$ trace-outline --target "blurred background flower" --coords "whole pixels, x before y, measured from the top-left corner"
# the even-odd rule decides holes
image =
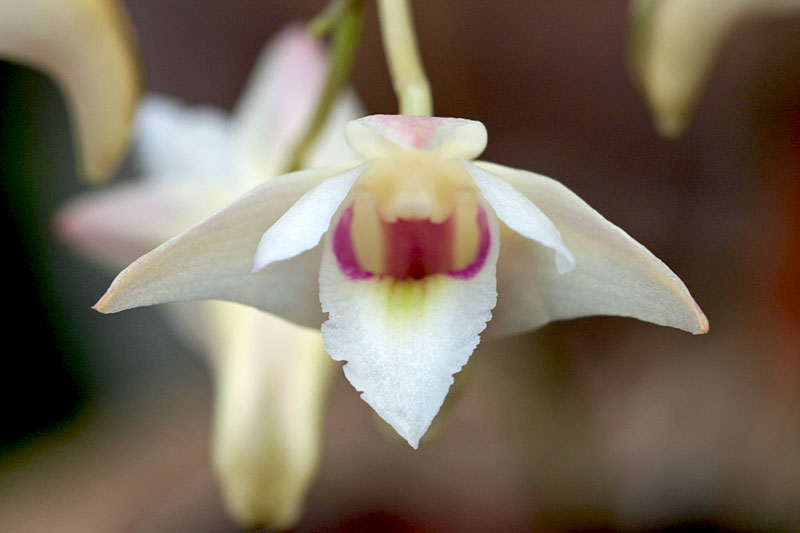
[[[143,174],[136,181],[102,188],[73,198],[56,214],[55,226],[60,239],[114,273],[250,189],[272,178],[288,167],[291,151],[302,136],[323,89],[329,65],[326,48],[307,33],[301,24],[285,27],[265,45],[231,116],[211,106],[185,106],[178,100],[157,94],[146,95],[139,105],[134,128],[133,163]],[[265,313],[224,302],[211,301],[190,305],[172,305],[166,311],[181,334],[207,358],[213,376],[215,401],[211,442],[212,461],[223,497],[232,517],[244,526],[292,527],[298,520],[320,455],[322,414],[332,367],[318,330],[300,327]],[[336,101],[306,161],[312,167],[355,157],[339,134],[345,124],[363,113],[351,90]]]
[[[480,345],[473,370],[475,379],[454,407],[449,431],[416,452],[379,436],[368,408],[343,379],[335,382],[329,402],[321,470],[298,530],[509,530],[638,529],[699,524],[743,530],[800,528],[800,424],[795,413],[800,394],[800,256],[798,180],[800,169],[800,21],[796,18],[760,18],[739,26],[721,50],[691,124],[682,138],[671,143],[660,139],[626,69],[627,2],[517,1],[491,6],[445,0],[414,3],[417,28],[438,115],[472,118],[486,123],[492,142],[484,157],[555,176],[665,261],[685,282],[712,322],[712,332],[702,338],[620,318],[590,318],[554,324],[530,335]],[[210,383],[194,349],[168,331],[157,309],[134,310],[119,316],[101,316],[89,310],[111,277],[54,243],[48,222],[57,205],[79,190],[65,109],[52,83],[34,71],[4,62],[0,67],[2,119],[0,150],[6,212],[9,331],[17,333],[22,349],[7,354],[3,398],[6,411],[0,479],[0,531],[236,531],[223,510],[208,465]],[[287,21],[313,16],[322,6],[317,0],[280,3],[139,0],[127,3],[139,35],[149,89],[172,94],[191,104],[210,103],[231,110],[263,42]],[[382,55],[373,5],[369,4],[353,82],[369,113],[395,112],[396,104]]]
[[[720,51],[730,36],[740,27],[757,17],[777,17],[800,14],[800,0],[632,0],[631,5],[631,18],[629,30],[629,57],[632,74],[648,103],[654,116],[654,124],[659,133],[667,137],[676,137],[683,133],[690,120]]]

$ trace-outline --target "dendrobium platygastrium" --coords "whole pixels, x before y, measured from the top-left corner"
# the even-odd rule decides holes
[[[214,298],[231,300],[254,306],[307,326],[321,326],[327,352],[336,360],[347,361],[343,372],[365,401],[415,448],[439,409],[457,372],[466,364],[491,318],[487,333],[506,334],[533,329],[553,320],[600,314],[628,316],[697,333],[707,332],[708,322],[680,279],[649,251],[603,217],[560,183],[533,173],[475,160],[485,148],[488,136],[482,123],[464,119],[395,115],[373,115],[347,123],[344,134],[361,161],[287,174],[260,186],[133,263],[121,273],[95,307],[105,313],[169,301]]]

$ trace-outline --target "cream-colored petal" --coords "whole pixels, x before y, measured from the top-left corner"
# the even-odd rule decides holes
[[[572,253],[564,244],[558,230],[550,219],[532,202],[508,183],[499,177],[484,169],[468,162],[462,163],[480,190],[482,195],[504,224],[522,236],[537,242],[554,250],[556,267],[561,274],[572,270],[576,264]]]
[[[555,180],[534,173],[479,161],[477,165],[504,179],[534,203],[558,228],[565,244],[574,254],[576,267],[570,272],[560,275],[553,263],[551,251],[507,229],[501,233],[501,254],[498,263],[498,304],[488,331],[493,334],[508,334],[534,329],[554,320],[593,315],[613,315],[626,316],[695,333],[704,333],[709,329],[707,320],[681,280],[662,262],[644,247],[603,217],[572,192]]]
[[[305,194],[280,217],[263,235],[258,244],[254,258],[253,271],[258,271],[277,261],[282,261],[293,257],[318,245],[323,235],[329,228],[331,219],[348,194],[353,184],[366,168],[366,163],[326,179],[319,185]]]
[[[61,240],[92,259],[117,270],[125,266],[235,198],[235,193],[230,189],[196,184],[187,176],[172,176],[168,178],[144,182],[120,184],[101,191],[90,192],[73,199],[59,210],[54,221],[57,234]]]
[[[297,24],[285,28],[266,44],[253,69],[244,92],[234,112],[233,121],[237,139],[237,147],[244,172],[250,174],[249,179],[261,181],[281,173],[286,167],[293,147],[311,116],[324,83],[328,68],[328,59],[324,45],[310,36],[303,25]]]
[[[219,344],[215,350],[215,414],[213,423],[212,458],[227,508],[240,525],[249,529],[267,528],[280,531],[295,526],[301,515],[307,494],[318,466],[321,447],[324,408],[329,380],[334,364],[325,352],[319,331],[299,327],[274,316],[249,308],[221,302],[209,302],[216,312]]]
[[[131,28],[123,7],[116,0],[0,0],[0,56],[40,69],[53,78],[63,92],[72,116],[80,154],[80,163],[86,176],[93,181],[103,180],[109,175],[126,149],[131,122],[141,87],[141,76]]]
[[[235,110],[233,120],[241,170],[251,183],[258,182],[281,173],[288,166],[291,153],[311,118],[322,91],[329,68],[328,54],[324,45],[310,35],[304,25],[296,24],[288,27],[271,39],[260,55],[244,93]],[[353,160],[357,157],[346,143],[342,134],[346,122],[363,115],[363,110],[352,90],[346,90],[334,106],[318,139],[305,160],[309,167]]]
[[[106,293],[95,306],[97,310],[108,313],[136,307],[174,301],[205,299],[223,299],[247,304],[278,315],[303,325],[317,327],[321,322],[322,316],[319,306],[317,283],[320,253],[319,248],[305,252],[294,258],[271,265],[257,273],[251,271],[255,251],[262,234],[305,193],[329,177],[347,169],[339,167],[327,167],[284,175],[260,186],[239,198],[231,204],[139,259],[118,275]]]
[[[753,15],[777,13],[788,11],[800,11],[800,0],[635,0],[631,5],[630,35],[629,40],[631,69],[647,100],[655,120],[656,129],[665,137],[675,137],[683,133],[690,120],[720,49],[731,32],[745,19]]]
[[[347,141],[356,153],[365,159],[396,156],[399,152],[410,150],[418,150],[435,153],[443,157],[470,160],[479,156],[486,147],[487,135],[485,126],[480,122],[466,119],[402,115],[371,115],[348,123],[345,130]]]
[[[347,361],[343,369],[346,377],[366,402],[415,449],[441,406],[453,382],[453,375],[465,365],[478,343],[496,301],[495,264],[498,252],[498,222],[486,207],[486,219],[489,249],[478,270],[467,275],[440,274],[417,279],[398,280],[387,276],[353,276],[342,269],[332,247],[335,239],[330,231],[326,238],[320,272],[320,301],[329,318],[321,327],[326,349],[334,360]]]

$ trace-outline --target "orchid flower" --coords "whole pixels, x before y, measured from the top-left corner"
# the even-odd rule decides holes
[[[52,79],[62,91],[72,117],[83,174],[92,181],[100,181],[109,175],[127,147],[131,122],[141,88],[141,76],[131,28],[124,8],[115,0],[0,0],[0,58],[9,59],[41,70]]]
[[[284,175],[256,188],[134,262],[117,277],[95,308],[105,313],[178,300],[225,299],[253,306],[309,327],[321,326],[326,350],[334,360],[347,361],[343,373],[370,406],[415,448],[439,409],[457,372],[466,364],[490,318],[490,333],[505,334],[531,330],[553,320],[600,314],[628,316],[697,333],[707,332],[708,322],[680,279],[649,251],[603,217],[560,183],[538,174],[474,160],[485,148],[488,133],[481,123],[466,119],[374,114],[348,123],[343,134],[361,160]]]
[[[742,23],[753,17],[786,13],[800,13],[800,0],[634,0],[631,4],[630,45],[631,69],[651,109],[658,132],[667,137],[676,137],[683,133],[691,118],[714,62],[727,38]]]
[[[299,26],[284,29],[262,53],[246,90],[232,117],[210,107],[187,108],[173,99],[152,94],[143,101],[136,118],[135,155],[145,174],[141,180],[84,195],[60,212],[57,225],[62,237],[92,258],[118,269],[190,225],[194,220],[218,209],[241,193],[275,175],[288,164],[290,152],[311,115],[323,85],[328,67],[327,52]],[[325,353],[319,333],[251,308],[220,302],[207,302],[201,309],[170,309],[180,325],[190,327],[187,336],[209,354],[216,384],[212,448],[214,466],[230,513],[244,526],[282,529],[294,526],[301,513],[304,500],[317,466],[320,450],[322,415],[332,363]],[[351,93],[346,93],[335,107],[309,157],[309,165],[335,161],[348,150],[338,133],[346,121],[359,115],[359,105]]]

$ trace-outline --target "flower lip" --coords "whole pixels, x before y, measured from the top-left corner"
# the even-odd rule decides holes
[[[350,204],[343,212],[335,226],[332,247],[340,270],[352,280],[369,279],[377,275],[403,280],[413,279],[418,280],[430,275],[445,274],[457,279],[468,279],[474,277],[486,264],[491,241],[486,211],[482,206],[478,206],[475,222],[478,240],[474,254],[466,265],[457,265],[454,259],[455,235],[454,216],[440,223],[429,220],[410,220],[399,218],[393,222],[380,221],[384,244],[384,266],[380,272],[374,272],[361,262],[353,238],[354,204]]]

